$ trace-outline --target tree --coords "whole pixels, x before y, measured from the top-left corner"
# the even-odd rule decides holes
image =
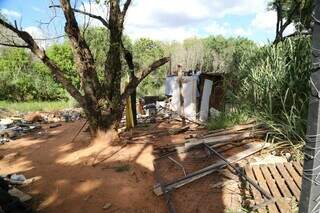
[[[273,0],[270,4],[270,9],[276,11],[277,15],[276,34],[275,39],[273,43],[275,44],[281,41],[287,37],[289,37],[301,34],[309,34],[311,29],[311,18],[312,6],[313,0]],[[294,24],[297,31],[287,36],[284,36],[284,33],[290,24]]]
[[[139,70],[143,70],[153,61],[157,58],[161,58],[165,55],[165,51],[163,46],[161,42],[152,40],[147,38],[142,38],[133,43],[133,49],[134,63]],[[158,95],[165,79],[165,68],[161,67],[157,72],[150,75],[139,85],[138,92],[139,95]]]
[[[131,52],[124,47],[123,40],[123,33],[125,17],[132,0],[126,0],[124,3],[119,0],[113,0],[105,1],[108,7],[107,15],[108,13],[108,20],[94,14],[71,7],[70,0],[60,0],[60,5],[52,5],[51,7],[62,9],[65,20],[65,32],[73,52],[76,69],[80,79],[81,89],[77,89],[67,77],[59,65],[52,60],[47,54],[45,50],[38,45],[30,34],[5,20],[0,17],[0,25],[16,34],[24,43],[1,43],[4,45],[30,49],[49,69],[54,77],[70,94],[80,105],[84,110],[90,126],[91,132],[95,133],[99,130],[107,130],[111,128],[117,128],[123,112],[126,98],[134,92],[139,83],[153,71],[169,61],[168,56],[157,60],[143,70],[139,76],[132,75],[131,80],[121,93],[121,77],[123,65],[120,57],[123,55],[130,69],[132,69],[133,61]],[[98,20],[109,30],[108,38],[110,42],[106,56],[102,79],[99,79],[94,57],[76,20],[75,13],[79,13]]]

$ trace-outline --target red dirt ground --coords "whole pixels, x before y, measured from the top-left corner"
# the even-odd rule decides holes
[[[77,213],[105,212],[132,213],[136,212],[157,213],[167,212],[164,198],[153,195],[152,188],[155,183],[153,161],[155,157],[152,153],[154,144],[173,143],[182,142],[188,133],[169,136],[156,137],[152,139],[153,144],[129,144],[124,147],[120,144],[111,144],[109,135],[102,135],[90,142],[89,133],[82,132],[73,143],[71,141],[85,121],[78,121],[73,123],[64,123],[59,127],[51,129],[44,125],[40,133],[34,133],[0,146],[0,156],[4,156],[0,163],[0,174],[17,173],[23,174],[28,178],[39,176],[41,179],[21,189],[33,196],[36,209],[41,212],[54,213],[60,212]],[[239,211],[241,196],[237,184],[229,184],[219,189],[213,189],[210,185],[226,179],[218,174],[213,174],[173,192],[173,202],[177,212],[232,212]],[[133,135],[147,131],[151,132],[161,129],[168,129],[180,126],[178,122],[159,122],[145,127],[141,127],[132,131]],[[165,175],[181,172],[172,162],[166,162],[162,170]],[[189,156],[182,156],[179,160],[183,161],[188,165],[193,158]],[[107,209],[102,209],[106,203],[112,203],[111,207]],[[107,158],[109,158],[95,166],[91,165]],[[201,163],[194,162],[193,167]],[[117,171],[123,169],[124,171]]]

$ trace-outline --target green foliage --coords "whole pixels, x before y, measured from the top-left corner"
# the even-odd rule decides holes
[[[0,100],[10,100],[23,101],[36,99],[39,100],[54,100],[64,98],[66,97],[66,93],[54,82],[51,76],[43,65],[38,62],[33,60],[29,52],[23,49],[11,48],[6,48],[2,50],[0,61]]]
[[[233,67],[233,62],[236,58],[234,57],[234,53],[237,49],[242,48],[250,47],[252,46],[256,47],[255,43],[245,38],[237,37],[239,38],[225,38],[222,36],[210,36],[204,39],[205,53],[203,62],[204,62],[203,66],[203,70],[207,72],[213,72],[228,73]]]
[[[280,4],[282,9],[281,12],[282,16],[287,20],[290,19],[295,26],[298,31],[308,30],[311,29],[312,14],[313,4],[314,0],[272,0],[269,4],[269,9],[277,11],[276,10],[277,6],[275,5]]]
[[[103,28],[88,28],[85,32],[85,38],[94,57],[96,64],[97,69],[101,78],[102,75],[104,70],[104,64],[106,60],[106,54],[108,51],[109,47],[108,42],[109,44],[109,36],[108,38],[109,33],[107,29]]]
[[[144,69],[154,61],[164,56],[164,48],[162,43],[160,42],[145,38],[138,39],[133,45],[133,54],[134,62],[136,65],[136,69],[140,71],[140,70]],[[164,93],[164,83],[165,79],[166,71],[165,67],[162,67],[157,70],[149,75],[139,86],[137,90],[138,94],[143,96],[146,95],[159,95]]]
[[[248,121],[251,117],[250,113],[244,110],[240,109],[236,109],[235,111],[231,112],[222,112],[217,116],[209,120],[207,124],[207,128],[211,130],[227,128],[235,125],[244,123]]]
[[[72,50],[69,43],[65,42],[61,44],[55,44],[51,46],[47,49],[47,53],[48,57],[52,59],[61,69],[67,77],[76,87],[76,88],[80,89],[80,79],[78,74],[77,74]]]
[[[310,40],[305,38],[288,39],[275,46],[267,45],[260,48],[251,48],[244,50],[238,49],[234,54],[238,60],[234,62],[235,71],[233,72],[229,82],[234,82],[229,86],[232,93],[230,100],[234,99],[234,104],[248,108],[263,120],[267,121],[270,126],[274,129],[275,136],[278,140],[301,141],[304,136],[306,127],[307,108],[309,93],[309,86],[308,82],[311,70],[310,51]]]

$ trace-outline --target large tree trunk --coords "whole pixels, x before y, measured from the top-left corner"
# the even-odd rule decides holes
[[[81,80],[81,90],[78,90],[66,76],[58,65],[47,56],[45,50],[39,47],[30,34],[9,23],[5,20],[0,18],[0,24],[13,32],[25,42],[25,44],[10,44],[6,45],[29,49],[48,67],[56,81],[62,84],[65,89],[75,98],[83,109],[85,113],[90,126],[90,130],[94,135],[98,131],[105,131],[118,128],[122,115],[126,98],[131,95],[142,80],[150,73],[169,61],[168,57],[162,58],[154,62],[146,69],[141,71],[141,76],[137,77],[133,75],[121,94],[121,83],[122,69],[121,58],[123,52],[130,69],[134,69],[132,55],[129,51],[125,49],[122,42],[123,26],[125,15],[132,0],[126,0],[121,11],[120,6],[120,0],[108,0],[109,10],[109,17],[108,21],[99,16],[71,7],[70,0],[60,0],[60,5],[53,5],[50,7],[62,8],[66,22],[65,25],[65,31],[73,50],[77,71]],[[104,79],[100,81],[98,77],[94,59],[89,47],[80,31],[74,12],[80,13],[91,17],[100,21],[103,25],[109,29],[109,49],[105,65]]]

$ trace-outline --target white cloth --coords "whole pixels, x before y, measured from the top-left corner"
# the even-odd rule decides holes
[[[173,94],[173,88],[177,78],[177,76],[167,76],[165,82],[165,95],[170,96],[174,95]]]

